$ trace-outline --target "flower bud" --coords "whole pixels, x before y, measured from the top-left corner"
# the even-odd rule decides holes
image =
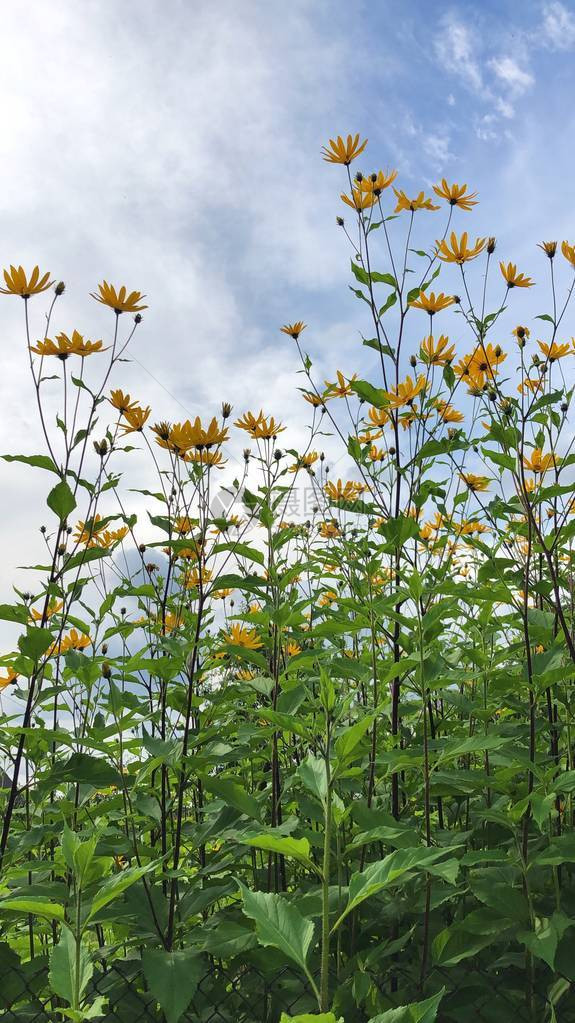
[[[65,289],[65,284],[62,280],[56,284],[54,289],[57,296],[61,296],[64,293]]]
[[[340,216],[337,216],[336,218],[336,222],[338,226],[343,227],[345,222],[344,223],[344,219]]]
[[[101,668],[102,672],[102,676],[107,679],[111,678],[112,673],[110,665],[107,661],[104,661]]]
[[[141,314],[140,313],[136,313],[134,317],[134,321],[136,325],[140,324],[141,323],[143,318]]]
[[[496,246],[496,238],[492,236],[488,238],[486,250],[488,254],[492,254],[495,250]]]
[[[225,421],[231,414],[232,409],[232,405],[227,402],[223,402],[221,409],[222,417]]]

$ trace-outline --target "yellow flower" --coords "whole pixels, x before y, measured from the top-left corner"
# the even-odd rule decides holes
[[[313,465],[319,457],[318,452],[313,451],[305,455],[299,456],[297,462],[288,468],[290,472],[296,473],[302,468],[310,471]]]
[[[227,644],[235,645],[243,647],[247,649],[254,650],[261,648],[262,644],[255,630],[248,627],[244,627],[239,623],[234,623],[231,627],[230,632],[224,635],[224,639]]]
[[[379,461],[383,461],[388,453],[374,444],[371,445],[368,453],[370,460],[374,462]]]
[[[63,636],[59,643],[54,643],[47,652],[47,656],[61,655],[71,651],[76,651],[84,649],[91,645],[91,640],[88,635],[79,632],[73,627],[67,635]]]
[[[540,390],[544,389],[545,379],[544,377],[534,379],[527,377],[518,385],[517,389],[522,395],[529,391],[534,394],[538,393]]]
[[[517,325],[513,330],[512,333],[519,342],[530,337],[530,331],[528,328],[521,325]]]
[[[368,413],[369,418],[373,425],[379,427],[383,427],[391,420],[387,409],[371,407]],[[377,436],[381,436],[381,432],[380,430]]]
[[[324,491],[330,500],[335,501],[355,501],[359,495],[366,491],[367,487],[366,484],[354,481],[346,481],[345,483],[339,478],[335,483],[331,481],[327,482],[324,487]]]
[[[184,456],[185,461],[208,466],[222,466],[225,460],[220,450],[210,450],[208,448],[201,450],[197,450],[189,453]]]
[[[477,238],[474,246],[468,248],[468,235],[465,231],[458,240],[455,232],[452,232],[450,238],[450,245],[444,240],[435,242],[438,245],[437,254],[440,260],[447,262],[453,262],[460,265],[477,257],[484,248],[486,242],[485,238]]]
[[[436,365],[443,366],[451,362],[455,356],[455,345],[449,346],[449,338],[442,334],[435,343],[433,335],[430,335],[421,342],[420,352],[422,360],[426,365]]]
[[[444,177],[440,186],[433,185],[433,189],[438,197],[443,198],[452,206],[457,206],[463,210],[470,211],[472,207],[478,204],[476,198],[477,192],[469,193],[466,194],[467,184],[459,185],[457,184],[449,185]]]
[[[363,152],[367,144],[367,139],[360,144],[359,141],[359,133],[353,137],[350,133],[345,141],[340,135],[335,139],[329,139],[329,148],[325,146],[322,149],[323,159],[328,162],[346,165],[348,165],[359,155]]]
[[[415,398],[421,393],[425,391],[426,385],[426,378],[421,374],[414,383],[410,375],[408,375],[404,382],[398,384],[397,390],[392,390],[389,392],[385,392],[385,397],[389,400],[390,408],[397,409],[406,405],[411,406]]]
[[[359,187],[352,187],[352,192],[351,197],[342,192],[340,196],[341,200],[346,204],[357,211],[362,211],[370,208],[376,204],[377,199],[374,193],[370,192],[362,192]]]
[[[77,355],[85,357],[96,352],[107,350],[102,348],[103,342],[99,340],[94,342],[86,340],[75,329],[71,338],[64,333],[56,334],[56,342],[46,337],[44,341],[38,341],[35,346],[30,346],[31,351],[43,357],[50,356],[57,356],[60,360],[65,361],[69,355]]]
[[[325,521],[320,524],[319,529],[320,536],[325,539],[330,539],[335,538],[340,535],[339,527],[335,521]]]
[[[431,198],[426,198],[422,190],[415,198],[411,199],[406,195],[404,191],[394,188],[394,192],[398,200],[394,212],[396,213],[405,210],[413,212],[417,210],[436,210],[441,207],[433,204]]]
[[[256,677],[254,672],[250,670],[246,669],[242,669],[237,671],[236,676],[239,681],[250,681]]]
[[[557,250],[557,241],[550,241],[546,242],[538,243],[538,247],[542,249],[550,260],[554,258]]]
[[[151,413],[151,407],[143,408],[139,406],[135,406],[124,412],[124,417],[127,422],[121,425],[124,435],[134,432],[141,432]]]
[[[31,621],[39,622],[43,619],[48,620],[56,614],[59,614],[63,607],[63,602],[59,601],[55,598],[52,597],[45,612],[31,607]]]
[[[197,589],[200,585],[210,581],[212,577],[212,572],[205,568],[201,571],[197,568],[193,568],[186,571],[181,578],[182,585],[187,589]]]
[[[446,296],[442,293],[436,295],[432,292],[428,295],[424,292],[420,292],[418,298],[410,302],[410,307],[422,309],[427,312],[431,316],[440,311],[450,306],[455,301],[454,297]]]
[[[531,457],[523,455],[523,464],[525,468],[531,471],[535,474],[539,474],[543,475],[549,469],[556,465],[556,458],[553,452],[543,455],[541,448],[534,448]]]
[[[29,279],[28,278],[22,266],[17,267],[10,265],[10,271],[4,270],[3,274],[6,285],[6,288],[0,288],[0,293],[17,295],[27,300],[31,295],[40,293],[48,289],[53,283],[48,272],[40,276],[39,266],[35,267]]]
[[[0,692],[15,682],[18,677],[18,673],[14,671],[14,669],[10,667],[7,667],[7,676],[0,676]]]
[[[338,600],[338,594],[334,591],[325,591],[320,597],[318,601],[318,607],[324,607],[329,606],[333,603]]]
[[[120,287],[118,291],[114,287],[104,280],[98,287],[99,294],[90,293],[92,297],[103,304],[113,309],[116,314],[118,315],[124,312],[138,312],[149,307],[147,305],[139,304],[145,295],[138,291],[133,291],[128,294],[125,286]]]
[[[500,262],[501,273],[506,281],[508,289],[515,287],[520,287],[524,288],[533,286],[533,281],[527,276],[522,273],[517,273],[517,269],[515,264]]]
[[[278,433],[286,430],[280,423],[276,423],[274,417],[264,417],[263,413],[261,409],[257,417],[250,412],[246,412],[243,417],[235,421],[234,425],[248,432],[253,439],[274,439]]]
[[[323,397],[319,395],[312,392],[303,391],[303,396],[305,400],[315,408],[323,407],[328,397]]]
[[[371,193],[377,197],[397,178],[397,170],[389,171],[384,172],[380,170],[377,174],[373,174],[361,180],[360,185],[361,192]]]
[[[297,654],[301,653],[301,648],[297,642],[293,641],[289,641],[286,648],[286,653],[288,657],[296,656]]]
[[[302,331],[306,328],[306,324],[302,321],[298,321],[292,324],[287,324],[281,327],[280,331],[293,338],[296,342],[298,338]]]
[[[337,369],[336,373],[337,379],[333,384],[326,380],[325,383],[330,397],[346,397],[352,394],[352,389],[351,384],[357,379],[357,374],[355,374],[347,381],[341,372]]]
[[[460,422],[464,420],[464,415],[459,411],[453,408],[453,406],[442,400],[436,401],[436,407],[439,415],[443,422]]]
[[[199,519],[191,518],[187,516],[178,516],[174,521],[174,531],[181,535],[184,535],[191,532],[199,523]]]
[[[131,395],[122,393],[122,390],[111,390],[110,398],[108,399],[111,405],[122,414],[137,407],[137,402],[131,400]]]
[[[552,342],[550,345],[539,340],[537,343],[542,353],[551,363],[567,355],[572,353],[571,349],[568,343],[562,343]]]
[[[85,545],[87,547],[97,546],[98,540],[98,535],[102,533],[104,528],[100,514],[96,514],[93,518],[84,521],[82,520],[78,521],[73,538],[76,543]]]
[[[232,588],[226,588],[224,589],[212,591],[211,596],[214,599],[220,599],[224,600],[234,592]]]
[[[459,477],[473,493],[482,492],[488,490],[490,482],[489,478],[473,474],[474,473],[459,473]]]
[[[575,245],[570,245],[567,241],[563,241],[561,246],[561,250],[563,255],[571,265],[575,268]]]

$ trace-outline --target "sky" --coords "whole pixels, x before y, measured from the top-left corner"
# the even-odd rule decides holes
[[[293,344],[277,330],[282,323],[302,318],[308,325],[304,338],[318,379],[333,379],[335,369],[370,371],[370,358],[360,340],[366,315],[349,290],[349,250],[335,220],[342,212],[343,169],[322,162],[320,150],[331,136],[358,132],[370,141],[357,169],[398,168],[398,184],[412,194],[442,179],[468,183],[481,198],[470,231],[497,236],[499,252],[536,276],[546,268],[535,244],[545,238],[575,238],[573,187],[575,4],[550,0],[468,2],[301,0],[67,0],[28,0],[25,9],[10,3],[3,8],[0,41],[0,91],[4,101],[0,144],[1,264],[39,265],[67,283],[54,327],[109,340],[114,315],[88,296],[102,278],[146,292],[148,307],[131,351],[133,358],[112,381],[152,407],[154,420],[217,415],[222,400],[231,401],[237,414],[260,407],[287,423],[286,447],[304,443],[299,367]],[[27,360],[21,300],[0,295],[0,339],[3,357],[0,384],[0,453],[43,452]],[[38,560],[42,545],[38,527],[47,519],[45,475],[2,461],[1,600],[10,601],[12,585],[28,582],[17,566]],[[30,302],[34,339],[42,335],[45,304],[41,296]]]

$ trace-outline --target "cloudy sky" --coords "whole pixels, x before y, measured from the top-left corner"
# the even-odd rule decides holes
[[[0,144],[2,264],[39,265],[67,283],[55,327],[108,338],[114,315],[88,297],[101,278],[146,292],[149,306],[132,351],[134,359],[113,381],[152,407],[156,419],[216,414],[224,398],[239,412],[261,405],[293,426],[292,444],[302,439],[298,368],[293,345],[277,331],[282,322],[302,317],[309,325],[305,338],[320,379],[369,364],[358,340],[364,314],[349,291],[349,252],[334,219],[341,211],[342,169],[321,162],[320,149],[330,136],[351,131],[370,139],[363,170],[394,166],[408,194],[445,177],[476,187],[481,199],[471,230],[497,236],[500,252],[536,276],[543,258],[534,245],[543,238],[575,238],[572,182],[575,3],[545,0],[436,3],[414,0],[345,3],[339,0],[155,0],[29,0],[25,7],[4,5],[0,41],[0,79],[4,113]],[[21,300],[0,295],[1,375],[0,452],[42,451],[28,373]],[[15,567],[39,556],[39,526],[45,519],[45,476],[2,462],[2,600],[10,599],[12,582],[25,582]],[[42,336],[43,298],[31,302],[35,337]]]

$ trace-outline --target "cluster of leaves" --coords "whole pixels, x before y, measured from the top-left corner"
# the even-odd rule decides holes
[[[439,209],[429,198],[398,192],[393,214],[384,202],[396,174],[350,175],[349,166],[366,148],[351,137],[331,142],[325,158],[347,168],[355,225],[340,224],[352,248],[353,290],[372,326],[363,346],[377,355],[375,371],[316,385],[311,357],[301,349],[302,321],[281,328],[295,342],[307,380],[303,396],[313,415],[305,452],[277,449],[284,426],[268,415],[246,412],[234,425],[252,439],[235,477],[223,468],[232,409],[224,403],[220,420],[146,425],[151,412],[120,391],[104,392],[134,330],[121,339],[121,314],[140,311],[142,295],[102,284],[96,297],[116,316],[108,363],[97,387],[84,374],[85,359],[106,350],[76,333],[31,344],[28,301],[52,285],[47,276],[11,268],[5,290],[24,299],[32,375],[48,454],[5,456],[56,476],[47,500],[52,524],[42,528],[48,563],[34,566],[37,589],[0,608],[0,617],[21,628],[16,650],[5,656],[0,742],[4,760],[0,911],[3,956],[49,959],[54,1012],[75,1021],[104,1017],[107,1005],[91,986],[95,962],[138,958],[149,991],[170,1023],[184,1018],[210,961],[245,970],[262,952],[273,965],[288,964],[302,976],[301,1022],[390,1023],[538,1020],[575,1018],[575,972],[569,951],[575,925],[575,772],[572,734],[575,657],[572,541],[575,531],[568,373],[574,347],[561,339],[574,281],[575,249],[565,241],[561,254],[571,280],[556,285],[557,243],[542,244],[550,271],[551,311],[538,317],[549,334],[532,357],[529,327],[509,329],[514,355],[490,340],[516,294],[526,295],[532,280],[502,262],[503,300],[489,311],[493,240],[448,236],[453,214],[476,205],[464,186],[436,186],[450,213],[442,236],[425,249],[412,248],[418,221]],[[154,506],[145,524],[131,514],[114,460],[131,448],[126,438],[148,449],[159,489],[139,491]],[[353,478],[334,481],[318,448],[325,435],[340,438]],[[59,359],[61,395],[54,437],[47,424],[45,359]],[[462,297],[428,290],[446,264],[454,264]],[[432,329],[437,316],[451,316],[468,354]],[[99,415],[112,408],[118,420],[94,441]],[[484,258],[477,305],[468,264]],[[302,480],[311,499],[309,517],[296,513]],[[67,377],[67,359],[81,359],[82,373]]]

